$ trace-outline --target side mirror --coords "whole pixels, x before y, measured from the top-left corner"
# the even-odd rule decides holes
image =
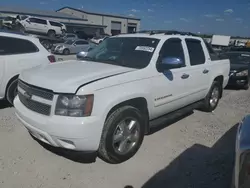
[[[183,61],[179,58],[173,57],[166,57],[168,58],[163,58],[161,62],[159,64],[158,68],[160,72],[164,72],[166,70],[178,68],[180,68],[184,66],[185,66]]]
[[[78,60],[82,60],[83,59],[87,56],[88,52],[85,52],[84,51],[77,53],[77,55],[76,56]]]

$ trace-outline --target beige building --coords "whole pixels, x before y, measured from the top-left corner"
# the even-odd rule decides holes
[[[140,19],[136,18],[123,16],[117,15],[105,14],[89,12],[69,7],[64,7],[56,11],[61,13],[70,15],[80,19],[87,20],[83,23],[90,26],[93,26],[100,27],[104,28],[104,32],[110,35],[114,35],[122,33],[130,33],[134,32],[139,31],[140,27]]]

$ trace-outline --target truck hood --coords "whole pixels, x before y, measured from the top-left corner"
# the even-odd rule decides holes
[[[241,63],[235,64],[231,63],[230,66],[230,71],[237,71],[237,72],[241,71],[248,70],[249,66],[250,66],[250,64],[245,63]]]
[[[113,65],[95,62],[85,61],[79,61],[74,60],[68,61],[46,65],[39,66],[22,72],[19,77],[23,81],[29,84],[39,87],[51,90],[55,92],[62,93],[75,93],[78,88],[82,85],[99,80],[105,78],[132,71],[137,69],[128,68],[120,66]]]

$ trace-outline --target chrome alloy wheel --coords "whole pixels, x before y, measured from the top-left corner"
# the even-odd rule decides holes
[[[220,94],[219,89],[218,87],[214,87],[213,91],[212,91],[210,99],[210,103],[211,107],[217,106],[215,105],[218,103]]]
[[[139,140],[140,129],[140,125],[138,121],[136,119],[132,118],[128,117],[130,118],[126,118],[120,122],[117,126],[113,136],[113,148],[117,154],[125,154],[132,150],[137,144]]]

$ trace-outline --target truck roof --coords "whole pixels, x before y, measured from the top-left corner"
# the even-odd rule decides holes
[[[158,31],[154,32],[154,31],[149,32],[145,31],[146,32],[141,32],[129,34],[120,34],[113,37],[141,37],[150,38],[165,39],[171,37],[169,36],[173,37],[178,36],[180,38],[187,38],[200,39],[202,38],[192,33],[188,32],[169,31]]]
[[[16,38],[29,40],[33,41],[38,40],[38,39],[27,34],[16,31],[4,30],[0,30],[0,36],[11,37]]]

